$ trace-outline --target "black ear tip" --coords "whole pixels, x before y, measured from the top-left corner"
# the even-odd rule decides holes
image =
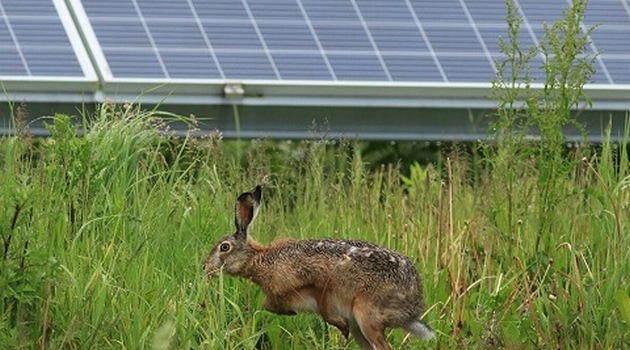
[[[253,195],[258,201],[261,197],[262,193],[262,189],[261,185],[257,185],[252,192]]]

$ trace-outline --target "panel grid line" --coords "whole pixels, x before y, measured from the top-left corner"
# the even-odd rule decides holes
[[[623,0],[619,0],[624,8],[628,16],[630,17],[630,3],[627,1]]]
[[[170,75],[163,60],[155,42],[153,38],[149,28],[138,4],[136,0],[132,0],[132,3],[140,20],[142,26],[147,36],[152,48],[158,62],[166,78],[170,80]]]
[[[601,67],[602,69],[602,73],[603,73],[610,84],[614,84],[614,80],[611,75],[603,59],[602,55],[600,55],[598,50],[593,40],[592,40],[590,34],[588,37],[589,46],[593,51],[596,55],[595,59]],[[584,33],[586,33],[587,29],[584,24],[579,25]]]
[[[322,44],[317,35],[312,22],[301,0],[295,0],[309,29],[319,50],[319,53],[322,57],[326,66],[334,81],[337,81],[338,79],[330,62],[327,56]]]
[[[359,50],[355,51],[351,51],[340,49],[330,49],[326,52],[332,55],[349,56],[363,56],[374,53],[373,51]],[[431,53],[422,51],[412,52],[408,51],[388,50],[387,54],[410,57],[432,57]],[[319,50],[314,49],[310,50],[304,49],[274,49],[273,53],[292,54],[307,54],[311,55],[321,53]],[[486,54],[482,52],[449,52],[449,57],[474,58],[487,58]],[[217,48],[214,52],[221,53],[259,53],[260,50],[248,48]],[[168,48],[164,48],[163,51],[169,51],[173,52],[180,51],[198,51],[201,49]],[[152,48],[138,48],[139,51],[152,51]],[[615,55],[624,59],[627,56],[619,55]],[[117,50],[125,50],[128,48],[120,48]],[[112,48],[109,50],[116,50],[116,48]]]
[[[252,12],[247,1],[248,0],[241,0],[242,3],[254,29],[259,40],[268,59],[273,71],[276,76],[277,80],[282,80],[281,75],[277,67],[260,29]]]
[[[464,0],[459,0],[460,5],[462,8],[474,32],[477,39],[486,55],[487,58],[494,73],[497,74],[497,69],[494,61],[484,41],[474,20]]]
[[[190,10],[193,15],[194,19],[203,39],[207,46],[210,54],[220,75],[221,79],[226,79],[225,74],[216,54],[215,50],[206,32],[202,22],[194,5],[191,0],[186,0]]]
[[[606,78],[610,84],[614,84],[614,81],[608,70],[608,69],[604,62],[602,57],[598,53],[598,52],[597,48],[592,39],[590,35],[589,34],[587,39],[589,46],[593,52],[597,54],[595,58],[598,63],[602,69],[602,71]],[[584,23],[580,23],[580,27],[584,35],[587,33],[587,29]],[[571,0],[567,0],[568,6],[572,6]]]
[[[416,26],[420,32],[420,33],[435,64],[444,82],[450,82],[446,74],[428,37],[411,3],[410,0],[405,0],[408,9],[414,21]]]
[[[4,7],[0,1],[0,11],[5,22],[7,26],[7,30],[8,30],[14,45],[15,45],[17,52],[20,58],[22,64],[28,76],[32,76],[30,68],[26,61],[26,59],[21,48],[21,46],[13,29],[8,16]]]
[[[393,81],[393,79],[386,64],[378,47],[364,18],[355,0],[350,0],[351,3],[368,38],[373,48],[377,58],[386,76],[388,81]]]
[[[519,1],[521,0],[513,0],[518,9],[523,21],[532,41],[536,48],[540,47],[540,43],[526,15],[523,8],[520,4]],[[544,63],[544,57],[542,53],[540,53],[538,49],[537,52],[536,56],[540,58]]]

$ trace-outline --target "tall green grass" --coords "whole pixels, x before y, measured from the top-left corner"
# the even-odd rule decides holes
[[[35,141],[30,137],[23,107],[16,108],[16,136],[0,138],[0,348],[253,349],[357,349],[355,345],[314,315],[282,317],[263,311],[261,290],[246,281],[229,278],[206,281],[200,264],[216,239],[233,231],[233,206],[236,195],[258,183],[264,184],[263,209],[252,234],[263,243],[282,238],[332,237],[370,240],[406,254],[416,263],[425,283],[426,320],[438,333],[437,341],[423,342],[394,329],[388,337],[395,348],[616,349],[630,348],[630,170],[627,143],[611,144],[609,133],[599,149],[582,144],[567,153],[562,128],[572,124],[572,108],[585,99],[581,89],[588,80],[592,58],[581,55],[588,39],[579,28],[586,2],[575,0],[563,20],[548,27],[543,45],[524,54],[518,48],[519,19],[513,3],[508,1],[509,38],[501,43],[506,57],[493,84],[497,100],[497,143],[482,145],[473,155],[455,147],[430,166],[413,165],[407,170],[391,164],[367,164],[360,143],[316,141],[292,142],[253,141],[223,142],[217,133],[202,139],[171,137],[167,123],[184,118],[155,111],[143,111],[134,106],[104,104],[94,116],[71,117],[59,114],[47,122],[52,137]],[[547,78],[542,95],[530,90],[529,59],[543,53]],[[538,127],[542,142],[535,144],[526,141],[530,127]]]
[[[215,134],[203,140],[169,137],[166,116],[125,106],[104,105],[93,122],[77,125],[78,120],[60,114],[50,121],[51,139],[31,140],[26,133],[0,139],[0,320],[0,348],[305,349],[357,349],[336,331],[311,314],[285,318],[262,311],[262,295],[257,287],[245,281],[229,278],[205,281],[200,264],[216,238],[233,231],[232,207],[237,194],[262,181],[265,187],[264,205],[252,235],[264,243],[280,238],[332,237],[370,240],[404,253],[416,263],[424,281],[427,306],[426,321],[439,333],[437,341],[423,342],[394,329],[388,338],[395,348],[544,348],[619,349],[630,346],[630,264],[630,204],[630,175],[627,146],[604,143],[600,152],[585,158],[580,150],[565,156],[572,172],[552,190],[559,202],[551,214],[555,225],[541,231],[541,165],[534,159],[513,164],[511,181],[497,168],[457,150],[447,153],[444,161],[429,167],[414,165],[410,171],[391,165],[367,166],[356,143],[346,142],[331,144],[324,141],[288,142],[255,141],[247,147],[245,164],[238,161],[232,147]],[[77,127],[84,131],[84,137],[76,136]]]

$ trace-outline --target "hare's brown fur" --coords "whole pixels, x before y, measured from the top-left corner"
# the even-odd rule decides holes
[[[299,312],[315,312],[321,315],[325,321],[337,327],[347,338],[350,332],[363,349],[391,349],[384,336],[384,329],[400,327],[426,338],[434,336],[431,329],[419,320],[423,310],[422,285],[414,264],[407,258],[395,252],[366,241],[324,239],[290,240],[277,241],[268,246],[258,243],[247,234],[247,228],[254,219],[260,195],[260,186],[250,193],[243,193],[237,202],[236,217],[237,232],[219,240],[204,263],[204,268],[208,277],[217,274],[221,269],[228,274],[244,277],[259,285],[266,296],[264,307],[269,311],[284,315],[292,315]]]

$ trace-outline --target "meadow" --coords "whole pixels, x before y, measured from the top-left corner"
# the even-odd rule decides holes
[[[514,3],[507,0],[509,36],[499,40],[505,56],[492,83],[497,108],[490,140],[465,147],[442,149],[430,164],[380,163],[366,156],[364,143],[318,139],[302,141],[241,140],[225,142],[217,132],[202,138],[172,136],[168,123],[185,121],[194,131],[196,120],[128,104],[104,103],[94,115],[75,116],[57,115],[47,120],[50,138],[32,139],[24,107],[14,107],[14,135],[0,138],[0,349],[358,349],[315,315],[283,317],[263,311],[261,290],[245,280],[225,277],[207,281],[201,265],[216,239],[233,232],[233,211],[236,195],[260,183],[264,188],[261,212],[251,234],[264,244],[280,238],[348,238],[372,241],[411,257],[423,279],[427,308],[424,320],[437,332],[436,340],[425,342],[393,329],[387,339],[397,349],[630,349],[630,173],[628,146],[630,127],[625,130],[624,142],[612,144],[608,129],[600,146],[583,142],[567,147],[562,128],[572,125],[573,110],[590,100],[581,91],[592,75],[595,56],[584,54],[592,30],[581,27],[586,1],[574,0],[564,19],[544,28],[545,36],[539,47],[521,51],[517,41],[522,20]],[[530,60],[545,57],[543,89],[531,90]],[[537,142],[531,142],[531,128],[538,130]]]
[[[0,139],[0,327],[0,349],[60,348],[75,349],[357,349],[355,342],[347,342],[338,331],[313,315],[282,317],[263,311],[261,290],[245,280],[226,277],[207,281],[200,264],[216,239],[233,231],[233,205],[237,194],[261,182],[265,189],[261,212],[251,235],[265,243],[281,238],[331,237],[370,240],[405,254],[414,261],[425,283],[426,321],[437,331],[437,340],[428,342],[409,337],[400,329],[387,334],[396,349],[504,348],[509,349],[621,349],[630,347],[630,233],[630,172],[626,144],[603,143],[598,149],[586,146],[567,151],[553,168],[562,168],[561,178],[550,176],[550,165],[534,145],[511,153],[510,159],[496,147],[479,145],[480,152],[469,153],[457,147],[443,152],[439,162],[427,165],[372,164],[363,160],[359,142],[314,140],[297,142],[256,141],[224,142],[216,132],[203,139],[171,137],[167,123],[176,117],[127,105],[105,104],[91,122],[58,114],[49,121],[50,139],[32,140],[18,110],[16,121],[17,135]]]

